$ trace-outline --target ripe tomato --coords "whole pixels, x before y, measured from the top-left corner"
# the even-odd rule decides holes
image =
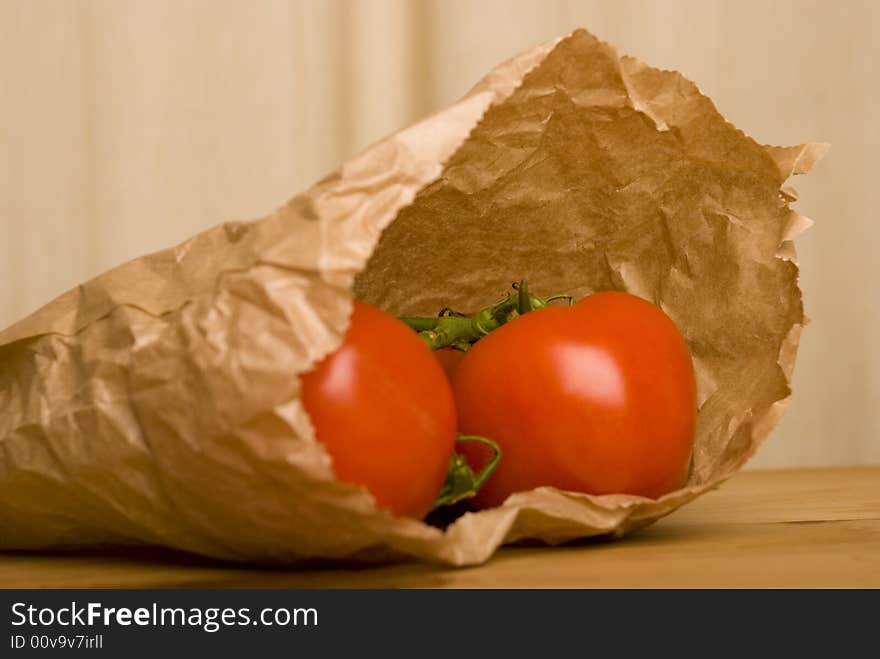
[[[609,292],[590,296],[573,306],[540,309],[521,316],[481,339],[468,351],[456,372],[453,384],[461,432],[489,437],[502,447],[501,463],[474,500],[479,507],[499,505],[512,493],[544,486],[595,494],[630,493],[656,498],[683,485],[687,477],[695,429],[696,391],[692,362],[686,343],[673,322],[657,306],[627,293]],[[475,469],[484,458],[478,444],[460,447]]]
[[[443,347],[434,351],[435,357],[442,367],[451,382],[454,377],[454,375],[467,352],[451,347]]]
[[[379,506],[389,509],[397,515],[421,518],[426,515],[443,484],[456,437],[456,416],[451,387],[440,364],[418,335],[396,318],[365,303],[355,302],[351,322],[341,347],[323,360],[310,372],[302,377],[302,400],[315,428],[317,439],[324,444],[333,461],[334,472],[338,480],[364,486],[373,494]]]

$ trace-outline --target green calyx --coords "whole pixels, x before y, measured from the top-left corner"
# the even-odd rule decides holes
[[[529,292],[526,279],[512,285],[514,293],[508,292],[505,298],[491,306],[485,307],[471,317],[445,308],[435,317],[401,317],[402,321],[418,332],[430,349],[435,350],[445,347],[452,347],[465,351],[474,343],[484,336],[520,315],[545,307],[554,300],[565,299],[572,305],[573,297],[565,295],[556,295],[546,298],[537,297]]]
[[[457,435],[456,442],[466,442],[470,441],[482,443],[493,449],[494,455],[481,471],[475,472],[461,455],[454,451],[451,457],[446,478],[442,489],[431,509],[433,511],[441,507],[450,506],[468,498],[474,497],[491,475],[501,460],[501,450],[497,443],[484,437],[473,435]]]

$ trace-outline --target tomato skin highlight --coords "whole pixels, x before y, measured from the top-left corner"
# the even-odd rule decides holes
[[[396,515],[421,519],[427,514],[443,484],[456,437],[456,416],[451,387],[441,366],[419,336],[395,317],[365,303],[355,302],[350,325],[340,348],[317,364],[313,370],[302,376],[302,402],[315,428],[317,439],[324,444],[333,461],[333,469],[338,481],[364,486],[375,498],[378,506],[389,510]]]
[[[500,505],[510,494],[543,486],[593,494],[627,493],[656,498],[685,484],[689,468],[696,422],[696,387],[692,360],[686,344],[674,323],[655,305],[627,293],[609,292],[592,295],[570,307],[551,307],[530,312],[485,336],[470,349],[456,371],[453,384],[461,432],[489,436],[501,446],[503,456],[500,465],[474,500],[479,507]],[[460,449],[475,468],[485,459],[479,447],[465,446]]]

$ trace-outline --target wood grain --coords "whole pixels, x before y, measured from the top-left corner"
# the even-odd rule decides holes
[[[880,467],[743,472],[714,491],[639,533],[616,542],[587,542],[561,547],[506,547],[484,566],[456,569],[413,563],[381,567],[342,566],[293,570],[269,570],[226,565],[161,550],[68,554],[25,553],[0,554],[0,587],[9,588],[398,588],[787,588],[791,587],[838,588],[880,587]]]

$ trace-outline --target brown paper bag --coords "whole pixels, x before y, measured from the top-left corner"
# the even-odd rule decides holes
[[[789,175],[808,171],[825,146],[762,147],[724,120],[694,85],[677,73],[652,69],[580,31],[497,66],[459,103],[370,147],[275,213],[254,222],[223,224],[171,249],[134,260],[78,287],[0,334],[0,549],[27,549],[145,542],[233,560],[280,563],[315,557],[375,560],[415,557],[456,565],[481,563],[502,544],[528,538],[552,544],[599,534],[619,536],[652,522],[722,482],[751,456],[785,410],[800,329],[805,323],[791,239],[809,222],[788,208],[794,196],[779,189]],[[514,495],[501,507],[462,517],[445,531],[377,510],[365,490],[334,482],[331,463],[300,404],[298,375],[340,344],[354,296],[397,314],[433,314],[442,306],[478,309],[523,276],[537,292],[564,292],[578,297],[607,288],[626,290],[658,303],[683,330],[697,370],[700,407],[693,474],[687,487],[655,501],[631,495],[589,496],[544,488]]]

